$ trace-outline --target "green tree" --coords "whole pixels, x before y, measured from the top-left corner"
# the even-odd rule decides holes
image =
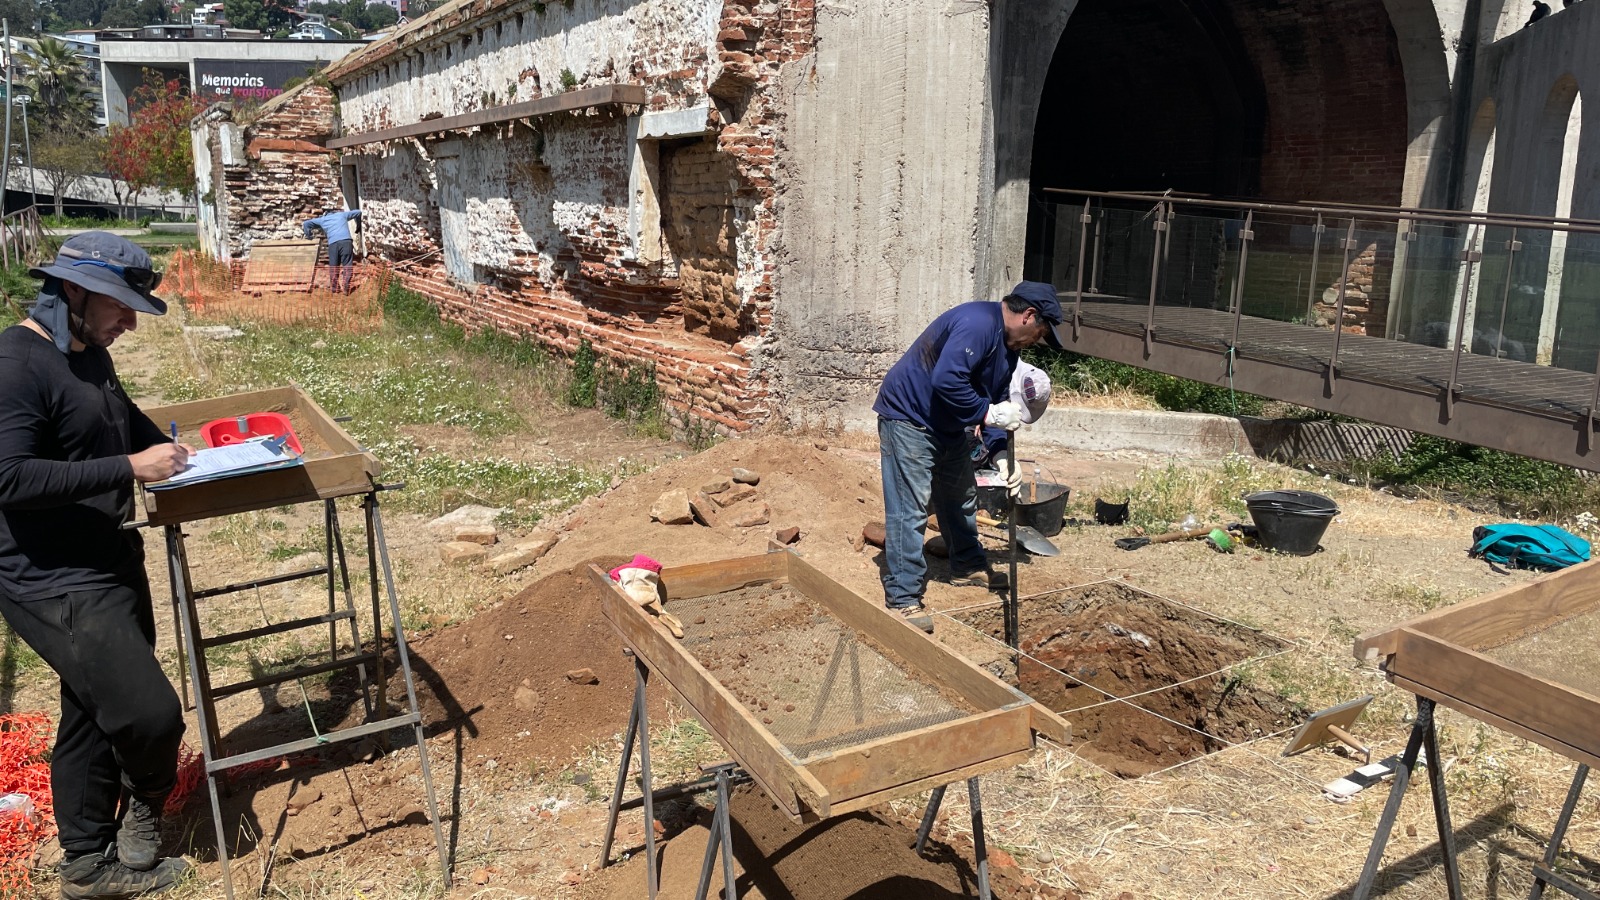
[[[63,31],[77,28],[98,27],[106,10],[111,4],[112,0],[51,0],[51,2],[42,3],[40,9],[46,21],[47,31]]]
[[[32,144],[32,154],[35,168],[54,197],[54,212],[58,217],[64,214],[63,197],[84,180],[100,171],[104,139],[58,131],[48,131],[41,135],[35,135]]]
[[[294,5],[286,0],[228,0],[224,10],[230,27],[256,30],[269,33],[288,28],[294,23],[291,13]]]
[[[47,37],[39,40],[33,57],[27,64],[24,86],[33,98],[29,106],[30,120],[39,131],[58,132],[65,135],[85,134],[93,130],[92,97],[88,88],[87,73],[80,57],[65,43]]]
[[[397,24],[399,17],[398,12],[388,5],[381,3],[369,3],[365,10],[367,18],[367,30],[371,31],[387,28]]]
[[[36,0],[0,0],[0,16],[8,20],[12,36],[32,36],[39,34],[40,22],[40,8]]]

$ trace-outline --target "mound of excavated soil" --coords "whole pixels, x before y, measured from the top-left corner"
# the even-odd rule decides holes
[[[857,813],[806,826],[792,823],[756,788],[747,786],[733,791],[731,805],[735,882],[742,900],[953,900],[978,896],[976,871],[970,841],[930,841],[924,858],[913,851],[914,829],[869,813]],[[695,896],[711,818],[709,810],[702,810],[698,823],[667,842],[661,853],[659,897],[686,898]],[[1076,900],[1077,894],[1045,886],[1021,874],[1005,854],[990,852],[990,877],[993,896],[1018,900]],[[645,895],[646,866],[640,854],[585,885],[579,896],[583,900],[634,900]],[[721,898],[722,868],[719,857],[708,896]]]
[[[459,729],[470,739],[470,754],[509,761],[551,763],[558,767],[587,745],[624,729],[635,686],[634,661],[623,654],[623,644],[600,614],[587,562],[545,577],[516,596],[474,616],[471,620],[427,635],[412,642],[413,661],[418,677],[419,701],[429,733]],[[606,570],[626,560],[621,557],[599,557],[592,562]],[[656,691],[654,715],[660,715],[661,691]]]

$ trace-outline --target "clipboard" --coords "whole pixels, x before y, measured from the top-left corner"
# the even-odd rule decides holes
[[[211,448],[201,449],[190,457],[188,468],[166,480],[145,485],[147,490],[161,491],[302,465],[304,459],[287,445],[288,435],[257,439]]]

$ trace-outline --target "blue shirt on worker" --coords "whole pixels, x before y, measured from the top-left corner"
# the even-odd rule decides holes
[[[325,234],[329,244],[353,239],[347,224],[348,220],[362,216],[361,210],[333,210],[303,223],[303,234],[306,239],[311,239],[313,227],[320,228]]]
[[[1006,399],[1019,353],[1006,348],[1002,303],[990,301],[971,301],[949,309],[931,323],[885,377],[872,410],[884,418],[910,422],[951,441],[963,437],[963,432],[982,421],[990,405]]]

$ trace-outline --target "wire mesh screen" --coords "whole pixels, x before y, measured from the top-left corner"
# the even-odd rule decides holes
[[[673,600],[667,608],[684,623],[683,647],[747,708],[800,761],[833,751],[960,718],[976,712],[970,705],[918,676],[886,648],[835,618],[823,607],[786,584],[771,584],[697,598]]]

